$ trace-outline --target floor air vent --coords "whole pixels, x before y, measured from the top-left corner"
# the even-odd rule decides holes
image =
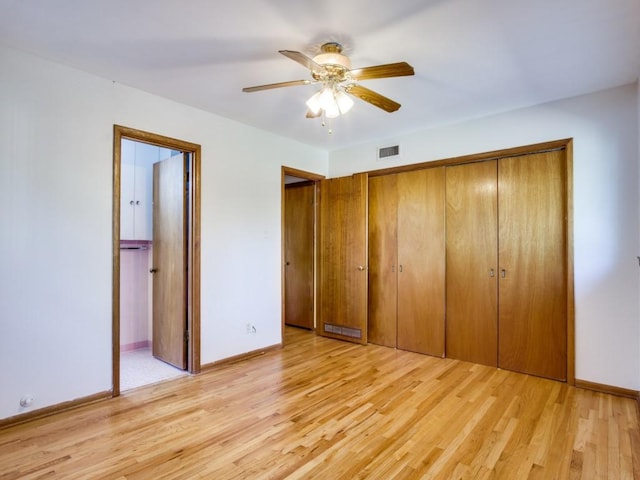
[[[346,327],[330,324],[324,323],[324,331],[326,332],[359,339],[361,338],[361,330],[354,328]]]

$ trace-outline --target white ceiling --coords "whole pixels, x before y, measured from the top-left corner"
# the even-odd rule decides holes
[[[0,0],[0,44],[23,50],[134,87],[328,150],[413,131],[635,82],[640,72],[640,0],[315,0],[235,0],[228,2],[208,0]],[[415,69],[416,76],[362,81],[363,85],[403,104],[401,110],[390,114],[360,100],[348,114],[332,121],[333,134],[316,119],[305,119],[305,102],[318,88],[312,84],[244,94],[241,87],[309,78],[307,69],[278,53],[281,49],[298,50],[312,57],[326,41],[340,41],[355,68],[407,60]]]

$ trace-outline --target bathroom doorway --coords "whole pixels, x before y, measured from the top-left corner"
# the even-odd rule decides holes
[[[177,140],[123,127],[115,126],[114,131],[114,202],[113,371],[113,396],[129,389],[189,373],[196,373],[200,370],[199,305],[199,146]]]

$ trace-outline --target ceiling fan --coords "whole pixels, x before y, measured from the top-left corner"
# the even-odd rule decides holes
[[[355,83],[362,80],[414,75],[414,68],[406,62],[402,62],[352,69],[350,59],[342,54],[343,46],[336,42],[327,42],[320,47],[321,53],[311,58],[298,51],[282,50],[278,52],[295,61],[309,69],[311,75],[311,79],[289,81],[243,88],[243,92],[253,92],[277,88],[301,85],[321,84],[322,88],[306,102],[308,109],[306,118],[313,118],[323,116],[334,118],[347,112],[353,105],[353,101],[348,94],[352,95],[388,112],[394,112],[400,108],[400,104],[376,92]]]

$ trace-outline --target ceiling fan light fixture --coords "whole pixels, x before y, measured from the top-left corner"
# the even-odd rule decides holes
[[[354,103],[352,99],[343,91],[337,89],[335,85],[329,85],[327,84],[306,101],[306,105],[315,116],[323,111],[327,118],[335,118],[342,114],[346,113],[350,110]]]
[[[354,102],[343,90],[339,90],[335,96],[335,100],[341,114],[345,114],[354,106]]]
[[[311,97],[306,101],[306,104],[309,109],[314,115],[318,115],[321,112],[322,108],[320,100],[323,90],[317,92]]]
[[[334,99],[332,102],[326,105],[326,108],[324,108],[325,116],[328,118],[335,118],[339,116],[340,114],[340,109]]]

